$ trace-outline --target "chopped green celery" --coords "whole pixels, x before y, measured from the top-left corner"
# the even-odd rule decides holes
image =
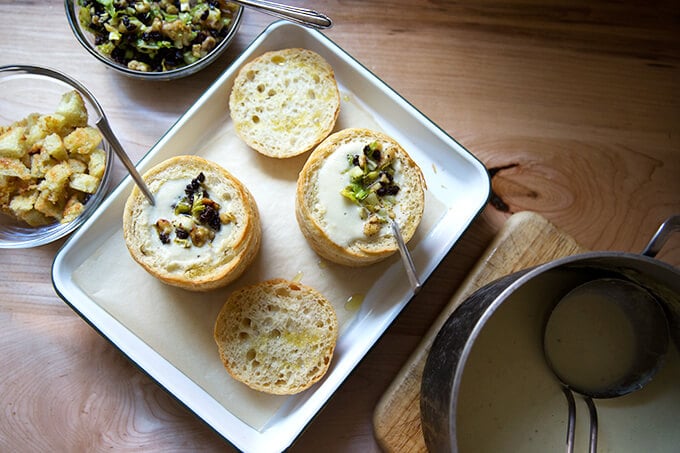
[[[374,192],[369,192],[367,196],[363,200],[365,204],[371,208],[375,208],[379,205],[380,201],[376,193]]]
[[[362,182],[366,185],[369,185],[373,183],[378,179],[380,175],[379,171],[374,170],[370,172],[369,172],[362,178]]]
[[[135,26],[137,30],[138,30],[142,31],[147,29],[148,27],[145,26],[143,22],[142,22],[136,17],[131,13],[129,17],[129,23]]]
[[[107,42],[109,43],[102,44],[97,46],[97,49],[102,53],[106,55],[110,55],[111,53],[115,48],[115,44],[111,42]]]
[[[359,182],[362,178],[364,174],[363,170],[359,167],[357,166],[353,166],[349,171],[348,173],[352,182]]]
[[[221,13],[219,9],[217,8],[210,8],[209,11],[209,15],[206,21],[218,23],[220,21],[221,17]]]
[[[87,28],[92,24],[92,17],[89,8],[80,8],[78,11],[78,15],[79,21],[81,24]]]
[[[355,190],[355,195],[356,199],[360,201],[364,201],[366,198],[370,193],[370,192],[360,187]]]
[[[119,32],[116,30],[117,31],[110,30],[109,32],[108,39],[111,41],[119,41],[121,36]]]
[[[193,17],[191,13],[187,12],[180,12],[178,16],[178,17],[184,24],[189,25],[193,22],[192,21]]]
[[[355,203],[359,204],[359,202],[356,197],[354,192],[351,187],[352,186],[348,186],[342,190],[341,193],[344,197]]]
[[[392,161],[387,159],[383,159],[380,164],[380,165],[378,169],[386,172],[392,175],[394,174],[394,170],[392,166]]]
[[[161,41],[152,42],[141,40],[143,39],[140,39],[136,40],[136,46],[139,50],[144,52],[145,53],[149,53],[154,52],[160,49],[161,47]]]
[[[160,17],[162,18],[162,10],[157,2],[151,2],[150,4],[150,8],[149,12],[153,18]]]
[[[382,185],[383,184],[379,181],[376,181],[366,187],[366,191],[370,193],[374,193],[378,191]]]
[[[203,211],[205,210],[205,206],[203,203],[203,198],[202,196],[200,197],[195,197],[194,200],[191,210],[191,214],[196,218],[198,218]]]
[[[141,39],[136,40],[136,45],[137,49],[146,53],[152,53],[162,48],[171,48],[173,44],[168,41],[162,40],[153,41],[153,42],[149,41],[145,41]]]
[[[98,3],[102,5],[111,18],[113,18],[117,17],[117,12],[113,0],[96,0],[97,2]]]
[[[194,20],[198,22],[204,12],[205,11],[209,9],[208,5],[203,3],[201,4],[197,4],[192,7],[190,12],[193,17]]]
[[[193,52],[189,51],[188,52],[184,52],[183,57],[183,59],[186,64],[190,64],[199,59],[199,57],[194,56]]]
[[[189,213],[190,213],[192,209],[192,207],[188,202],[188,200],[184,199],[183,199],[175,205],[174,213],[178,215],[180,214]]]

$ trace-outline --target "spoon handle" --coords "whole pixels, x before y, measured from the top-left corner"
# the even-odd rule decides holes
[[[102,115],[96,123],[96,124],[100,131],[124,165],[141,191],[149,201],[151,205],[155,204],[154,198],[148,187],[134,165],[131,161],[113,132],[106,118]]]
[[[415,295],[419,291],[422,285],[416,273],[415,267],[408,249],[403,239],[400,228],[395,220],[389,217],[388,218],[395,238],[410,282]]]
[[[240,4],[247,7],[253,7],[273,16],[289,20],[312,28],[321,29],[331,28],[332,24],[331,19],[326,15],[314,10],[286,5],[281,4],[265,0],[234,0],[234,3]]]
[[[671,234],[676,231],[680,231],[680,215],[676,214],[668,218],[659,228],[648,244],[642,252],[643,255],[651,257],[655,257],[668,240]]]
[[[563,392],[568,404],[568,422],[566,444],[566,453],[573,453],[574,449],[575,427],[575,420],[576,414],[575,403],[573,394],[570,389],[566,387],[562,387]]]
[[[589,453],[596,453],[597,449],[598,429],[598,420],[597,411],[595,405],[593,401],[590,397],[586,397],[585,400],[589,410],[590,422],[589,445]]]

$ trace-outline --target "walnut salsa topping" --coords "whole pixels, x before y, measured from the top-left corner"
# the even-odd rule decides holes
[[[170,219],[161,218],[157,220],[154,226],[162,243],[166,244],[175,243],[187,248],[194,246],[201,247],[214,239],[216,232],[220,231],[222,225],[235,221],[230,213],[220,212],[221,207],[218,203],[211,199],[205,186],[205,176],[202,172],[185,187],[184,194],[179,197],[177,202],[172,205],[174,216]]]
[[[79,20],[83,27],[94,35],[95,45],[100,52],[111,57],[115,61],[131,69],[146,72],[161,72],[181,67],[192,63],[208,54],[227,35],[239,5],[222,0],[165,0],[157,1],[143,0],[139,1],[121,0],[77,0],[80,7]]]
[[[372,142],[364,146],[361,154],[348,154],[349,167],[347,171],[350,182],[341,192],[342,195],[361,207],[360,214],[364,222],[364,235],[369,236],[377,234],[383,224],[387,222],[387,217],[393,217],[392,207],[395,203],[394,198],[398,193],[400,189],[399,185],[395,183],[395,170],[394,166],[395,154],[393,150],[384,151],[381,142]]]

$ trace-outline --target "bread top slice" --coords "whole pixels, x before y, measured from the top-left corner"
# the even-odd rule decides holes
[[[231,294],[219,313],[214,325],[214,338],[217,344],[221,360],[229,374],[253,389],[272,394],[296,394],[308,388],[323,377],[329,368],[338,336],[338,324],[335,312],[329,301],[321,294],[312,288],[299,283],[280,279],[273,279],[239,289]]]
[[[189,290],[205,291],[226,285],[242,274],[258,253],[261,240],[261,229],[259,213],[255,200],[245,186],[226,170],[217,164],[197,156],[177,156],[162,162],[145,173],[143,177],[155,199],[155,206],[151,205],[136,185],[125,203],[123,221],[124,239],[131,255],[144,269],[163,282]]]
[[[310,50],[298,48],[291,48],[268,52],[248,62],[236,76],[229,99],[230,112],[237,134],[250,146],[264,155],[276,158],[289,158],[308,151],[330,134],[338,117],[340,106],[340,96],[333,69],[322,56]]]
[[[381,132],[358,128],[350,128],[332,134],[313,151],[299,175],[296,193],[296,217],[301,230],[314,250],[323,257],[337,263],[350,266],[368,265],[384,259],[398,251],[398,246],[387,217],[393,218],[400,228],[403,238],[407,242],[412,238],[422,218],[424,207],[425,180],[420,169],[403,148],[392,138]],[[367,164],[361,155],[369,144],[377,151],[375,162]],[[363,190],[367,192],[376,191],[363,201],[350,198]],[[342,193],[355,178],[366,182],[354,186],[349,195]],[[363,173],[354,168],[358,162],[365,169]],[[379,178],[383,183],[375,187],[373,177]],[[390,173],[385,176],[378,176],[382,172]],[[371,170],[376,173],[369,177]]]

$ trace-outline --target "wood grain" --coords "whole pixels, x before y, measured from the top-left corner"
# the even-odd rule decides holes
[[[416,348],[383,395],[377,405],[374,414],[374,426],[377,439],[383,450],[390,452],[423,452],[427,450],[423,436],[420,414],[420,388],[423,370],[432,344],[441,328],[459,305],[477,289],[503,276],[562,257],[584,252],[586,249],[541,216],[529,211],[524,211],[509,218],[470,272],[455,294],[433,323]]]
[[[536,211],[589,249],[640,251],[664,218],[680,210],[680,2],[673,0],[652,1],[482,0],[473,1],[337,0],[318,2],[295,0],[288,3],[323,9],[336,23],[326,34],[478,157],[489,169],[493,169],[494,204],[486,208],[408,306],[290,450],[303,451],[379,451],[371,416],[380,398],[506,219],[514,212]],[[50,264],[61,243],[28,250],[2,250],[0,280],[0,405],[4,421],[0,425],[0,451],[88,450],[145,451],[226,451],[231,447],[127,361],[60,300],[51,287]],[[33,1],[7,0],[0,2],[0,64],[37,64],[57,68],[77,78],[96,95],[133,161],[137,161],[272,19],[268,16],[247,10],[238,38],[225,56],[198,75],[168,84],[130,80],[100,66],[72,37],[59,0]],[[680,266],[680,239],[674,238],[658,257]],[[113,170],[117,181],[125,174],[121,164]]]

